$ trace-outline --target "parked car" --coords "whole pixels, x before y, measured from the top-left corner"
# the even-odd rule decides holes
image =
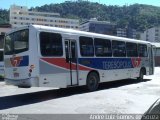
[[[160,120],[160,99],[159,99],[155,101],[150,108],[146,111],[141,119],[142,120]]]

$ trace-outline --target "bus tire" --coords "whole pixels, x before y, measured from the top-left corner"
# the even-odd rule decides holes
[[[18,88],[31,88],[31,86],[24,86],[18,85]]]
[[[91,92],[97,90],[99,85],[99,77],[97,73],[93,72],[91,72],[87,77],[87,83],[86,83],[87,85],[87,89]]]
[[[139,78],[138,76],[137,80],[142,81],[143,81],[144,76],[145,72],[144,69],[141,69],[139,74]]]

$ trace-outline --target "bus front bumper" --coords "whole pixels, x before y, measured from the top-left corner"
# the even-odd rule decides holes
[[[6,84],[9,85],[14,85],[20,87],[38,87],[39,85],[39,83],[38,78],[34,77],[33,78],[21,79],[17,80],[13,79],[4,78]]]

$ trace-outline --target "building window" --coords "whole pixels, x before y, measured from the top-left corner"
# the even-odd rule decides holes
[[[159,29],[155,29],[155,32],[159,32]]]
[[[160,35],[157,33],[155,33],[156,38],[158,36]]]

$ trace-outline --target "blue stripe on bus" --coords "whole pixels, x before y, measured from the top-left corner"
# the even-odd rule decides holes
[[[96,69],[106,70],[119,69],[133,68],[134,66],[133,67],[131,58],[79,58],[79,64],[89,67]]]
[[[29,64],[29,56],[28,55],[26,56],[22,56],[22,61],[21,59],[19,66],[18,64],[19,67],[28,66]]]

